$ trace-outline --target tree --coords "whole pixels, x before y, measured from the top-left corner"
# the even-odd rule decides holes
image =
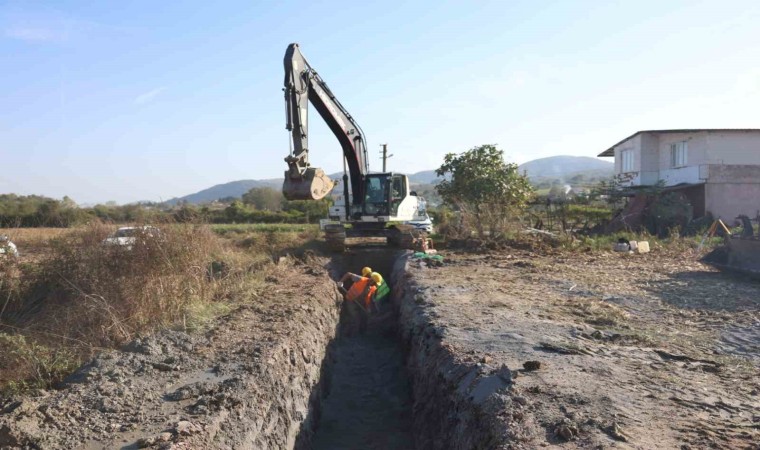
[[[245,222],[249,213],[248,209],[246,207],[241,201],[235,201],[231,204],[224,210],[227,221],[231,223]]]
[[[296,211],[303,213],[306,222],[311,223],[316,222],[320,219],[327,217],[329,208],[333,203],[332,198],[328,196],[317,201],[309,200],[301,200],[285,201],[283,204],[283,210],[287,212]]]
[[[519,173],[517,164],[504,162],[503,152],[494,145],[480,145],[460,154],[449,153],[445,156],[443,165],[435,171],[437,175],[445,178],[435,187],[443,200],[461,213],[461,226],[465,229],[472,223],[482,239],[488,231],[491,237],[496,237],[503,231],[508,221],[518,213],[522,212],[533,195],[533,189],[527,177]]]
[[[276,211],[281,211],[284,198],[283,194],[278,190],[267,187],[258,187],[251,189],[242,196],[243,203],[254,206],[257,210]]]

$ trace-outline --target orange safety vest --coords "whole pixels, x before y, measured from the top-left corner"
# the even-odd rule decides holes
[[[362,277],[353,283],[349,289],[346,295],[346,300],[357,300],[363,293],[371,279],[366,277]],[[377,289],[373,284],[369,289],[364,300],[365,306],[368,307],[370,306],[372,296]]]

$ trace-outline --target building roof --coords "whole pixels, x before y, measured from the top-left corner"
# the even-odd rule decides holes
[[[608,149],[599,154],[598,157],[609,157],[614,156],[614,148],[626,141],[633,138],[638,135],[644,133],[655,133],[659,134],[672,133],[683,133],[706,132],[760,132],[760,129],[670,129],[668,130],[644,130],[638,131],[613,145]]]

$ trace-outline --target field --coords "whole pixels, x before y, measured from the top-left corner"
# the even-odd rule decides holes
[[[264,417],[277,424],[259,445],[272,445],[284,433],[295,439],[294,424],[273,415],[304,407],[327,369],[340,392],[323,403],[329,431],[314,438],[324,448],[348,438],[359,445],[366,435],[363,422],[401,441],[415,433],[425,449],[457,428],[411,421],[451,408],[461,414],[473,407],[490,418],[477,423],[471,436],[487,436],[494,425],[511,448],[558,446],[566,448],[752,448],[757,441],[760,405],[760,282],[719,272],[699,262],[701,238],[658,239],[629,235],[634,239],[651,239],[652,253],[640,255],[611,252],[616,237],[556,239],[543,235],[517,235],[508,244],[474,249],[442,249],[443,266],[413,260],[397,279],[409,293],[399,308],[416,308],[416,315],[402,312],[401,324],[374,321],[375,333],[368,338],[333,341],[338,317],[334,287],[325,269],[329,261],[315,225],[166,225],[164,241],[127,253],[100,244],[115,226],[69,229],[1,230],[19,244],[22,257],[12,270],[18,284],[0,284],[6,305],[0,314],[2,358],[0,406],[15,412],[0,419],[10,442],[47,442],[42,448],[65,448],[88,440],[92,448],[107,448],[116,435],[124,443],[159,443],[168,418],[192,417],[199,428],[186,436],[177,428],[168,430],[170,442],[206,445],[220,432],[231,446],[242,445],[249,425],[237,416]],[[445,396],[462,390],[469,374],[450,391],[436,374],[445,368],[451,373],[475,374],[487,381],[509,374],[508,400],[501,391],[474,383],[476,395],[491,399],[478,406],[468,394],[453,408]],[[394,254],[377,249],[357,249],[331,259],[332,277],[370,263],[390,277]],[[62,379],[95,354],[102,354],[76,376],[88,379],[56,391]],[[417,327],[421,337],[398,343],[396,325],[407,331]],[[435,344],[451,359],[419,360]],[[24,429],[26,408],[46,410],[46,415],[33,414],[34,427]],[[85,427],[56,426],[74,414]],[[349,381],[356,377],[381,380],[369,387]],[[281,405],[276,408],[246,408],[264,403]],[[356,404],[355,396],[362,396],[373,405]],[[357,420],[342,420],[346,407]],[[223,420],[226,433],[211,426]],[[11,408],[20,397],[28,406]],[[297,439],[311,439],[308,427]]]

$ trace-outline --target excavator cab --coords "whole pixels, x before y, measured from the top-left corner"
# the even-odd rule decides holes
[[[381,173],[379,174],[370,174],[365,177],[365,195],[363,209],[364,215],[373,216],[397,216],[399,206],[406,195],[407,190],[406,183],[406,177],[403,175],[388,173]]]
[[[335,182],[326,175],[322,169],[309,167],[301,174],[293,170],[286,171],[282,190],[284,197],[288,200],[319,200],[325,197],[335,186]]]

